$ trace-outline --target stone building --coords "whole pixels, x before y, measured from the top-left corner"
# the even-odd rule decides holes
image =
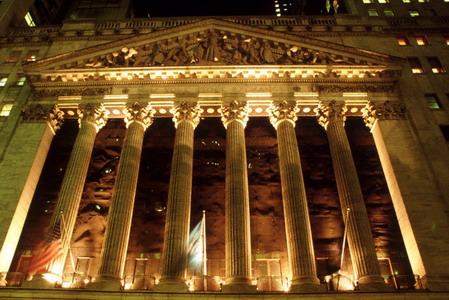
[[[449,64],[448,1],[380,1],[350,0],[338,4],[350,13],[318,16],[134,18],[131,1],[37,1],[4,1],[0,4],[2,38],[0,42],[0,223],[0,270],[2,277],[1,297],[49,297],[64,299],[98,297],[124,298],[129,297],[175,297],[220,298],[224,294],[244,294],[250,298],[276,297],[301,298],[305,292],[324,298],[382,297],[386,299],[443,299],[449,296],[448,176],[449,164],[449,83],[446,69]],[[43,275],[27,276],[45,238],[55,233],[62,238],[62,254],[52,262],[48,273],[57,276],[51,283]],[[205,265],[201,271],[188,267],[189,232],[201,219],[205,210]],[[65,10],[67,18],[60,25],[56,24]]]

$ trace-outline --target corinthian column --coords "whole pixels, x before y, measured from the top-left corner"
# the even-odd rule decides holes
[[[277,105],[273,105],[270,109],[270,120],[277,131],[278,146],[283,202],[288,254],[292,278],[290,292],[315,292],[323,290],[317,277],[316,272],[316,266],[311,228],[306,195],[296,135],[294,127],[297,120],[296,114],[299,110],[294,102],[284,101]]]
[[[95,282],[91,286],[92,289],[110,290],[119,290],[123,276],[123,272],[126,259],[130,231],[132,220],[134,201],[137,184],[143,140],[145,131],[152,123],[152,116],[154,112],[151,108],[148,103],[137,103],[127,104],[125,121],[127,125],[127,130],[121,155],[117,171],[117,175],[112,197],[111,206],[109,212],[100,269]]]
[[[386,284],[381,276],[368,217],[363,196],[357,174],[350,147],[344,127],[346,108],[345,102],[332,101],[326,104],[321,102],[317,110],[318,123],[323,126],[327,131],[331,154],[344,222],[347,229],[347,233],[348,243],[353,265],[360,290],[377,290],[386,288]]]
[[[226,145],[226,229],[225,227],[226,237],[225,249],[226,257],[226,278],[223,288],[223,292],[256,292],[255,286],[251,285],[251,248],[250,225],[249,200],[247,167],[246,152],[244,129],[247,123],[249,110],[245,102],[240,102],[234,101],[228,105],[223,105],[221,109],[223,124],[227,130]]]
[[[90,103],[83,105],[79,105],[78,112],[79,118],[78,120],[80,128],[76,139],[73,148],[62,183],[55,209],[50,221],[50,225],[47,234],[49,239],[53,235],[55,231],[60,230],[63,247],[62,255],[54,261],[49,271],[60,276],[62,275],[70,244],[82,195],[92,152],[96,135],[99,130],[106,124],[108,113],[101,104],[95,104]]]
[[[162,272],[160,282],[155,288],[155,291],[172,292],[183,292],[187,291],[187,287],[185,283],[185,274],[187,266],[188,241],[190,225],[193,159],[194,129],[199,123],[202,110],[198,105],[184,102],[175,106],[171,111],[174,115],[173,119],[176,128],[176,132],[172,163],[168,197],[165,229],[164,238],[164,245],[162,257]]]

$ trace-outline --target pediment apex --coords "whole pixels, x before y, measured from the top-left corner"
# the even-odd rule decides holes
[[[383,54],[307,37],[269,30],[212,18],[150,33],[137,35],[124,39],[69,52],[29,63],[24,66],[25,71],[29,74],[55,70],[130,67],[136,67],[208,65],[310,65],[336,64],[343,65],[403,65],[403,59]]]

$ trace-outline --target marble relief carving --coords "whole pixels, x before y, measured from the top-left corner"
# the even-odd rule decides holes
[[[158,41],[135,47],[123,47],[110,53],[65,65],[66,68],[132,67],[163,66],[192,65],[248,65],[271,64],[356,64],[360,65],[369,64],[365,61],[360,61],[334,54],[304,47],[280,43],[233,33],[227,33],[215,30],[209,30],[204,32],[198,32],[172,39]]]

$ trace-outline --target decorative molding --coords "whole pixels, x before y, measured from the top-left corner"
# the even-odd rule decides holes
[[[337,101],[333,100],[329,102],[325,102],[321,101],[318,107],[315,111],[318,121],[318,123],[326,129],[330,122],[342,122],[343,126],[346,119],[346,115],[347,109],[346,104],[342,101]]]
[[[198,125],[200,121],[200,117],[204,110],[196,103],[194,104],[189,104],[189,103],[185,101],[175,105],[170,111],[174,116],[173,119],[174,124],[175,122],[175,127],[177,127],[181,122],[186,121],[191,123],[194,127],[194,128]]]
[[[289,121],[294,127],[298,118],[297,114],[300,110],[295,101],[282,101],[282,102],[275,104],[274,103],[270,106],[269,111],[270,121],[273,126],[277,129],[277,125],[284,121]]]
[[[78,113],[79,117],[78,121],[81,127],[81,122],[85,120],[96,125],[98,131],[106,125],[108,118],[108,116],[109,112],[104,108],[103,104],[100,104],[89,103],[85,104],[80,104],[78,107]]]
[[[391,93],[396,91],[396,85],[374,85],[358,84],[356,85],[313,85],[312,87],[313,91],[318,92],[336,93],[355,92],[360,92],[383,93]]]
[[[406,115],[406,105],[402,102],[395,102],[386,100],[384,103],[377,103],[370,101],[367,103],[366,107],[362,109],[362,115],[367,127],[372,129],[375,124],[378,120],[384,120],[405,119]]]
[[[64,113],[59,109],[57,105],[50,105],[32,104],[30,105],[24,105],[21,110],[22,120],[25,122],[38,122],[43,121],[47,122],[54,132],[60,129],[64,121]]]
[[[134,122],[138,122],[142,124],[146,130],[153,122],[153,116],[155,112],[149,103],[133,102],[135,103],[128,103],[126,104],[124,120],[128,127],[130,123]]]
[[[38,97],[45,97],[68,96],[91,96],[104,95],[110,93],[111,88],[90,88],[92,87],[87,88],[77,87],[79,88],[74,88],[68,89],[70,88],[56,89],[54,88],[34,90],[34,95]]]
[[[249,113],[251,110],[248,106],[247,108],[246,102],[239,102],[234,100],[228,105],[222,105],[220,109],[221,115],[222,113],[222,117],[221,120],[226,128],[228,124],[233,121],[237,121],[242,123],[244,127],[245,127],[249,119]]]

